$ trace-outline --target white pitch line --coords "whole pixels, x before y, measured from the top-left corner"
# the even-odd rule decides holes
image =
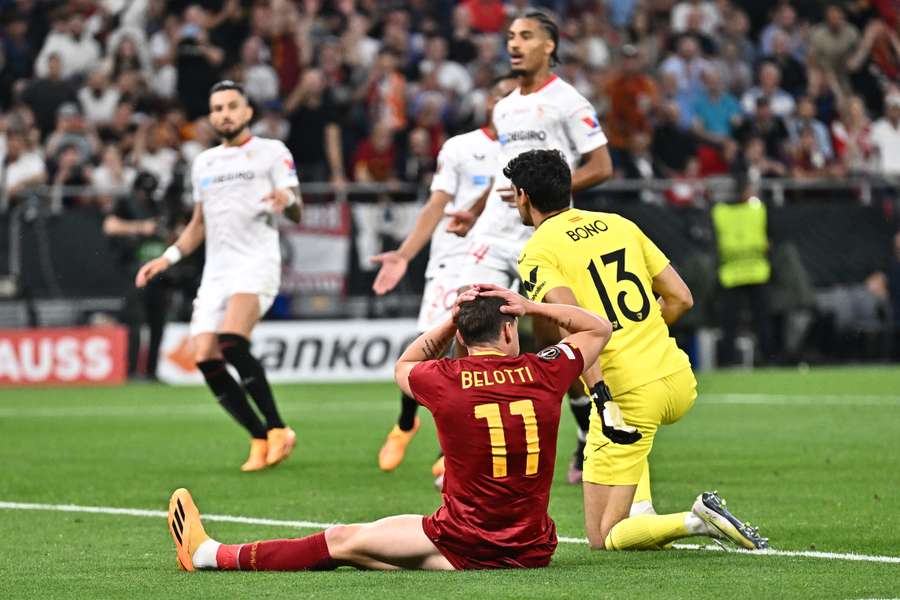
[[[713,404],[724,405],[730,404],[737,405],[822,405],[855,407],[856,406],[900,406],[900,396],[882,395],[809,395],[766,394],[744,393],[728,393],[724,394],[710,393],[705,394],[701,392],[697,401],[697,405],[709,405]]]
[[[68,504],[50,504],[11,502],[0,501],[0,509],[17,510],[28,510],[116,515],[161,518],[167,518],[167,511],[108,507],[85,506]],[[751,556],[777,556],[882,563],[900,564],[900,556],[888,556],[812,551],[791,551],[770,549],[760,551],[730,550],[729,553]],[[324,529],[338,524],[297,520],[281,520],[228,515],[202,514],[203,521],[224,522],[304,529]],[[675,544],[676,548],[686,550],[723,551],[721,547],[691,544]],[[587,544],[587,540],[583,538],[559,536],[558,542],[572,544]]]
[[[210,403],[186,403],[169,405],[124,405],[120,404],[87,407],[71,406],[40,408],[0,408],[0,418],[77,418],[110,417],[128,418],[135,417],[169,417],[174,416],[203,418],[221,413],[220,407]],[[742,393],[701,393],[697,401],[699,406],[724,405],[797,406],[815,405],[820,406],[900,406],[900,396],[880,395],[843,396],[839,395],[797,395]],[[393,401],[367,401],[323,405],[320,411],[344,411],[356,408],[379,408],[393,406]]]

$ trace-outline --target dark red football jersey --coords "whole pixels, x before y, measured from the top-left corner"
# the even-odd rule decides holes
[[[557,436],[563,395],[583,371],[583,359],[578,348],[562,343],[537,353],[517,356],[485,355],[422,362],[410,371],[409,383],[416,400],[433,413],[446,467],[441,508],[422,522],[426,533],[457,569],[547,565],[556,545],[555,526],[547,512],[555,462]]]

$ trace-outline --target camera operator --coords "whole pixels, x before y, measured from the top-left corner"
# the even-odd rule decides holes
[[[131,282],[141,264],[161,253],[170,241],[169,222],[165,203],[153,199],[158,183],[157,178],[149,172],[140,172],[135,178],[131,193],[118,197],[103,222],[103,231],[109,237],[115,253],[122,277]],[[125,302],[121,318],[129,329],[128,357],[129,361],[129,377],[138,376],[138,361],[142,326],[147,323],[150,335],[145,375],[148,380],[156,379],[157,360],[167,313],[170,282],[165,276],[153,279],[143,290],[126,285]]]

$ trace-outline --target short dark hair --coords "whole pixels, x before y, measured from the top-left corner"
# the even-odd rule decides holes
[[[545,213],[566,208],[571,204],[571,171],[560,150],[538,150],[526,151],[512,159],[503,170],[503,174],[511,181],[513,186],[526,192],[532,206],[541,213]]]
[[[500,307],[506,303],[502,298],[479,296],[474,299],[461,304],[457,317],[457,328],[466,346],[482,343],[489,343],[497,340],[503,323],[516,321],[514,316],[500,312]]]
[[[530,10],[521,16],[520,18],[536,20],[540,26],[551,39],[554,43],[554,49],[550,56],[550,65],[554,66],[560,63],[558,52],[559,51],[560,39],[559,28],[554,18],[548,13],[542,10]]]
[[[228,80],[226,79],[215,83],[211,88],[209,92],[209,96],[217,92],[231,90],[237,91],[242,97],[247,98],[246,93],[242,85],[232,80]]]

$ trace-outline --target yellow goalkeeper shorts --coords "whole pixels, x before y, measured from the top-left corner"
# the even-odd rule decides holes
[[[638,428],[643,437],[638,442],[628,445],[621,445],[613,443],[601,433],[601,421],[596,411],[596,407],[592,407],[590,426],[585,454],[583,481],[604,485],[637,485],[640,480],[646,459],[650,454],[657,429],[662,424],[670,424],[676,422],[692,407],[697,395],[695,378],[691,369],[687,368],[619,395],[614,395],[613,400],[620,406],[625,422]]]

